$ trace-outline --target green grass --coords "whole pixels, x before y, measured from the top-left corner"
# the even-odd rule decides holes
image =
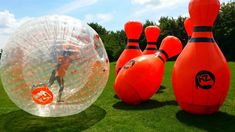
[[[225,103],[218,113],[210,116],[199,116],[188,114],[181,110],[175,101],[175,99],[172,88],[171,77],[173,62],[167,62],[165,66],[165,74],[160,91],[152,97],[150,101],[135,107],[126,105],[116,98],[113,90],[114,76],[114,71],[115,63],[111,63],[111,68],[109,80],[103,93],[93,105],[85,111],[77,115],[59,118],[42,118],[31,115],[17,108],[8,98],[3,89],[0,83],[0,132],[10,131],[14,132],[21,131],[38,131],[42,132],[47,131],[78,131],[82,130],[89,131],[138,131],[142,132],[149,131],[188,131],[186,132],[195,131],[235,131],[235,62],[230,62],[229,64],[231,72],[231,83],[229,93]]]

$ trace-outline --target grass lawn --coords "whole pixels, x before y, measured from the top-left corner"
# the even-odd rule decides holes
[[[30,131],[28,132],[38,131],[42,132],[47,131],[65,131],[67,132],[84,130],[87,131],[138,131],[142,132],[149,131],[191,131],[235,131],[235,62],[230,62],[229,64],[231,72],[231,83],[229,93],[225,103],[218,113],[210,116],[197,116],[186,113],[180,109],[175,100],[172,88],[171,77],[173,62],[167,62],[165,66],[165,74],[160,91],[151,98],[151,100],[138,106],[128,106],[123,103],[115,96],[113,88],[114,78],[114,71],[115,63],[111,63],[111,68],[109,80],[103,93],[93,105],[85,111],[77,115],[59,118],[42,118],[30,115],[16,107],[8,98],[0,82],[0,132],[5,132]]]

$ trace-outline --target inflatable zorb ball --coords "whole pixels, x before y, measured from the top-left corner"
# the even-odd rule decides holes
[[[89,26],[74,18],[63,16],[47,16],[45,17],[35,18],[22,25],[10,38],[4,50],[0,64],[0,70],[1,78],[5,91],[13,102],[19,107],[25,111],[37,116],[50,117],[54,117],[65,116],[79,113],[89,107],[99,96],[102,92],[108,79],[109,71],[109,61],[102,42],[98,34]]]

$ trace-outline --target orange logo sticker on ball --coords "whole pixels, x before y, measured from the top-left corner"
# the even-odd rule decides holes
[[[45,105],[50,104],[53,100],[53,93],[45,86],[41,86],[43,87],[34,88],[36,89],[32,90],[32,98],[36,104]]]

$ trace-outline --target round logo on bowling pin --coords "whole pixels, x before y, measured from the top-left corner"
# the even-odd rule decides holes
[[[134,65],[135,64],[135,60],[130,60],[124,67],[124,69],[128,69]]]
[[[214,74],[208,71],[204,71],[206,70],[198,72],[195,79],[197,87],[197,88],[201,88],[207,90],[213,87],[213,86],[215,82],[215,78]]]

